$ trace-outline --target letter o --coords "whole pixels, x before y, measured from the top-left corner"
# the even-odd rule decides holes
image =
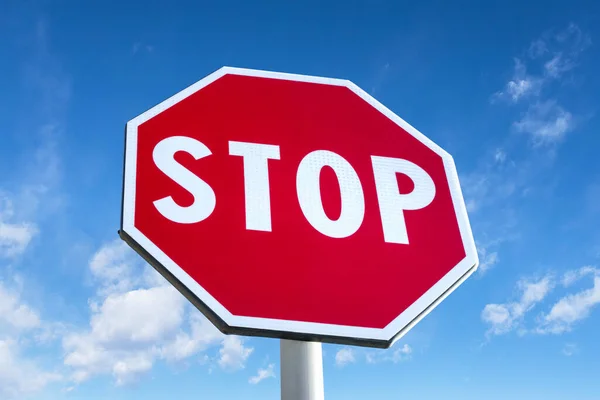
[[[343,238],[354,234],[360,227],[364,218],[365,208],[364,195],[361,183],[356,172],[349,162],[339,155],[333,152],[325,150],[317,150],[306,155],[299,164],[296,180],[297,195],[302,212],[310,224],[318,231],[327,236],[335,238]],[[331,167],[335,173],[340,187],[341,207],[341,212],[338,220],[332,220],[327,216],[323,207],[320,188],[320,171],[325,166]]]

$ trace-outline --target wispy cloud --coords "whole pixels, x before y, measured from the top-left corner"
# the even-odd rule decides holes
[[[480,274],[484,274],[488,271],[499,262],[499,257],[497,251],[490,252],[487,248],[482,246],[478,246],[477,250],[480,258],[480,263],[479,268]]]
[[[507,154],[503,151],[499,154],[498,150],[492,155],[492,159],[488,158],[481,167],[467,175],[462,179],[461,184],[463,188],[468,211],[473,213],[490,206],[500,201],[504,201],[513,195],[524,185],[525,176],[514,176],[520,174],[513,162],[509,162]]]
[[[507,157],[507,155],[504,149],[500,148],[497,148],[494,153],[494,161],[497,163],[502,164],[506,161]]]
[[[572,77],[584,51],[590,44],[589,38],[573,23],[561,31],[545,33],[531,43],[520,56],[514,58],[509,77],[500,90],[491,95],[491,102],[496,105],[505,104],[515,109],[514,118],[505,137],[481,158],[476,169],[460,178],[467,207],[471,216],[481,262],[480,275],[484,274],[500,263],[503,243],[519,238],[523,231],[520,227],[529,221],[520,214],[522,199],[531,196],[546,197],[550,195],[556,178],[547,177],[546,173],[553,164],[556,147],[577,127],[581,120],[563,104],[559,101],[565,82]],[[522,138],[526,138],[528,143],[535,151],[522,151]],[[543,188],[535,183],[545,179],[546,184]]]
[[[569,57],[575,57],[592,45],[591,37],[586,33],[581,30],[579,26],[571,22],[567,28],[558,32],[554,35],[554,39],[564,47],[561,48],[565,49]]]
[[[147,53],[152,53],[154,50],[154,46],[140,41],[136,42],[132,45],[132,54],[137,54],[142,51],[146,52]]]
[[[353,364],[364,362],[368,364],[391,363],[395,364],[408,361],[412,358],[413,353],[413,349],[408,343],[396,343],[392,348],[384,350],[363,348],[359,347],[351,347],[345,346],[338,349],[335,354],[334,361],[336,366],[341,368]]]
[[[461,183],[467,207],[471,217],[480,261],[479,275],[484,275],[499,264],[501,259],[501,248],[504,243],[512,241],[519,236],[519,222],[514,205],[515,201],[521,199],[536,169],[530,168],[530,161],[514,161],[504,147],[498,147],[485,155],[477,169],[466,175],[461,179]]]
[[[521,280],[516,284],[520,296],[517,300],[505,303],[485,305],[480,318],[489,326],[486,336],[506,334],[515,330],[520,334],[553,334],[557,335],[572,331],[577,324],[589,317],[592,311],[600,302],[600,270],[594,267],[585,266],[579,269],[567,271],[560,279],[556,279],[552,274],[547,275],[542,278],[533,280]],[[568,293],[554,301],[548,311],[540,313],[527,324],[525,318],[534,308],[542,303],[555,288],[560,287],[567,289],[572,288],[574,284],[586,278],[591,278],[592,287],[584,288],[574,292]]]
[[[567,58],[564,58],[563,54],[559,53],[554,56],[551,60],[547,61],[544,65],[544,70],[547,76],[553,78],[558,78],[575,67],[576,64],[571,60]]]
[[[259,383],[264,380],[270,378],[275,378],[275,374],[274,370],[275,364],[270,364],[265,368],[259,368],[256,375],[249,378],[249,383],[254,385]]]
[[[574,273],[568,273],[562,281],[570,285],[574,282],[573,277],[579,275],[579,279],[585,276],[592,276],[592,287],[565,296],[559,299],[551,308],[549,312],[541,315],[538,319],[538,326],[535,331],[540,334],[559,334],[571,331],[575,325],[588,317],[593,309],[600,303],[600,270],[588,267],[585,267]]]
[[[565,287],[570,287],[574,284],[579,281],[583,278],[587,276],[593,276],[597,275],[600,271],[599,271],[594,267],[590,266],[586,266],[579,269],[567,271],[563,276],[561,280],[561,284]]]
[[[340,367],[346,366],[347,365],[351,363],[355,363],[357,361],[356,360],[353,349],[348,347],[344,347],[337,352],[335,356],[335,364]]]
[[[543,65],[543,70],[547,77],[557,79],[561,77],[567,72],[579,65],[579,58],[582,52],[589,48],[592,44],[590,36],[582,31],[576,24],[570,23],[566,28],[557,32],[548,32],[541,38],[531,43],[529,54],[532,59],[539,59],[546,60]]]
[[[530,58],[535,59],[539,57],[544,56],[549,51],[546,42],[543,38],[539,38],[531,42],[531,43],[528,49],[527,54]]]
[[[533,104],[529,107],[521,119],[515,122],[514,125],[517,131],[526,133],[531,135],[532,141],[535,146],[555,143],[561,140],[567,132],[573,130],[574,126],[574,122],[573,115],[562,107],[554,100],[548,100]]]
[[[367,352],[365,356],[367,363],[373,364],[377,363],[386,362],[398,363],[410,360],[412,357],[413,350],[411,346],[407,344],[403,344],[402,346],[387,350],[375,350]]]
[[[536,280],[522,280],[517,283],[517,288],[520,294],[518,300],[510,302],[497,304],[487,304],[484,308],[481,314],[482,319],[489,327],[486,335],[488,336],[505,334],[515,329],[522,327],[522,323],[525,316],[528,313],[540,302],[544,299],[554,286],[554,282],[551,276],[547,276]]]
[[[512,78],[508,81],[503,89],[493,94],[492,99],[493,102],[500,100],[507,100],[513,103],[516,103],[528,97],[539,95],[541,89],[544,82],[544,78],[527,74],[526,65],[518,58],[514,58],[514,69]]]
[[[491,98],[493,103],[503,100],[513,104],[524,103],[526,109],[521,118],[513,124],[516,130],[530,135],[535,146],[555,144],[560,141],[569,131],[573,130],[575,118],[571,112],[561,105],[548,89],[555,82],[560,82],[562,78],[579,64],[580,54],[591,45],[591,40],[577,25],[571,24],[560,32],[546,33],[531,43],[526,53],[528,57],[522,58],[515,58],[512,76],[502,89],[493,94]],[[534,66],[539,66],[540,72],[536,74],[528,73],[528,62]]]
[[[579,348],[576,344],[572,343],[568,343],[566,344],[565,344],[562,350],[562,354],[568,357],[572,356],[578,353],[579,352]]]

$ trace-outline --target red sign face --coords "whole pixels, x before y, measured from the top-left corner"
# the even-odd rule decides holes
[[[245,334],[387,347],[476,269],[478,260],[454,164],[450,155],[349,81],[241,69],[223,68],[127,123],[122,236],[225,333]]]

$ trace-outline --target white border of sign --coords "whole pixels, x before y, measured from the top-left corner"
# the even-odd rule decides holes
[[[127,242],[176,287],[224,333],[282,338],[296,340],[309,340],[387,348],[408,331],[477,269],[479,261],[469,221],[454,162],[452,156],[353,83],[346,80],[228,67],[223,67],[128,122],[126,128],[122,218],[120,235]],[[462,239],[466,253],[466,257],[406,310],[383,329],[239,316],[232,314],[134,226],[135,204],[135,192],[138,126],[227,74],[240,75],[305,82],[346,87],[442,157]]]

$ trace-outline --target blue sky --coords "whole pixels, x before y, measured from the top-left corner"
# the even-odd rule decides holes
[[[120,211],[123,132],[125,122],[223,65],[351,79],[455,156],[481,260],[480,270],[389,351],[324,345],[325,390],[327,399],[482,399],[598,399],[600,304],[600,179],[599,136],[600,4],[592,1],[472,2],[304,2],[303,6],[272,2],[250,5],[245,2],[135,2],[19,1],[5,0],[0,3],[0,307],[0,399],[159,399],[174,398],[279,398],[279,346],[276,340],[223,337],[116,238]]]

